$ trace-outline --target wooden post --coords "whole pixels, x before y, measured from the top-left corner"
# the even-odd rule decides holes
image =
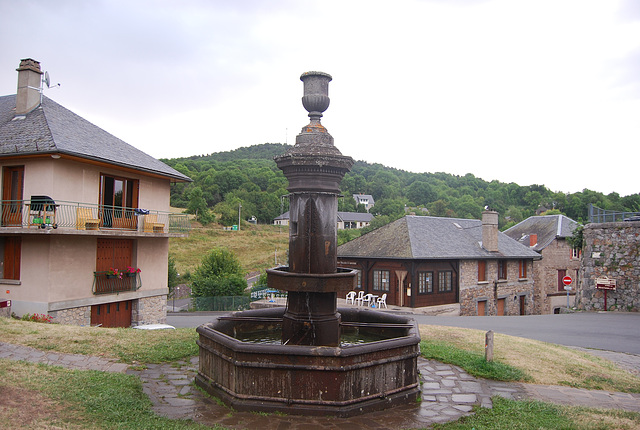
[[[485,340],[485,357],[486,361],[493,361],[493,352],[494,336],[494,332],[491,330],[486,333]]]

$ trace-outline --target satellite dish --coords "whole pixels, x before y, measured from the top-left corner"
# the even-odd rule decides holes
[[[48,71],[45,71],[44,82],[46,84],[47,88],[50,88],[50,79]]]

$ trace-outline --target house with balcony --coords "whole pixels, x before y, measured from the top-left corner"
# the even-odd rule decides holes
[[[42,95],[42,72],[38,61],[23,59],[19,66],[17,95],[0,96],[0,157],[2,197],[0,204],[0,300],[11,300],[11,312],[18,315],[40,313],[51,315],[56,323],[117,327],[166,322],[167,281],[169,237],[187,236],[190,226],[186,215],[170,213],[170,183],[190,181],[188,177],[110,134],[50,99]]]
[[[534,313],[533,261],[541,258],[537,253],[498,231],[498,212],[484,211],[482,220],[421,216],[406,216],[370,232],[342,245],[337,248],[338,266],[358,270],[357,288],[377,296],[387,293],[386,304],[416,308],[440,305],[459,304],[461,315],[522,315]]]

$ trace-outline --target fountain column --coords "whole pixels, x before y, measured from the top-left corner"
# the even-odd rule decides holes
[[[287,270],[268,270],[269,285],[274,288],[288,291],[287,308],[284,314],[282,344],[338,346],[340,333],[340,315],[337,311],[337,293],[345,289],[353,289],[353,273],[342,275],[337,272],[337,199],[340,192],[340,182],[353,164],[353,159],[343,155],[334,145],[333,138],[319,120],[329,105],[328,85],[332,78],[329,74],[318,72],[307,72],[301,76],[304,86],[303,105],[309,113],[310,121],[296,138],[295,146],[284,155],[274,158],[277,164],[289,181],[290,214],[289,265]]]

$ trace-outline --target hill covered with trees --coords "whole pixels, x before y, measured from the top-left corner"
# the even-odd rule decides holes
[[[606,195],[586,189],[576,193],[553,192],[541,185],[522,186],[517,184],[483,180],[470,173],[462,176],[439,172],[433,173],[415,173],[358,160],[340,184],[343,197],[339,199],[339,211],[364,211],[356,206],[352,194],[362,193],[372,195],[376,201],[372,212],[381,217],[376,224],[387,222],[409,213],[425,215],[480,219],[484,207],[488,206],[500,213],[500,227],[504,229],[533,215],[539,210],[561,213],[579,222],[587,222],[589,202],[603,209],[622,211],[640,211],[640,193],[624,196],[614,193]],[[242,205],[243,220],[255,215],[259,223],[272,223],[273,219],[288,209],[287,192],[287,181],[272,158],[285,153],[290,145],[268,143],[207,155],[161,160],[194,180],[192,184],[172,184],[171,195],[172,206],[189,208],[189,213],[200,213],[204,222],[213,219],[212,213],[225,225],[237,224],[239,205]]]

